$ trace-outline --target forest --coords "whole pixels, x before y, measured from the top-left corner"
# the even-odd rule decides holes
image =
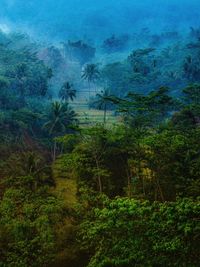
[[[66,39],[60,42],[45,42],[34,39],[26,32],[0,30],[0,267],[160,267],[198,267],[200,260],[200,72],[200,27],[191,27],[185,31],[169,30],[153,32],[148,26],[134,32],[114,33],[94,42],[86,38]]]

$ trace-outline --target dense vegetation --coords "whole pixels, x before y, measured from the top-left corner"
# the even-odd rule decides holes
[[[96,48],[84,41],[69,41],[59,46],[46,46],[34,42],[26,35],[14,33],[6,34],[0,33],[0,224],[0,267],[59,266],[117,267],[130,266],[182,266],[195,267],[199,266],[200,226],[200,141],[200,30],[192,28],[189,34],[182,36],[175,32],[165,32],[159,35],[153,35],[146,29],[133,36],[112,36],[104,41]],[[91,123],[90,119],[83,121],[80,117],[76,104],[80,105],[80,93],[86,91],[88,100],[88,108],[98,109],[102,111],[101,123]],[[112,113],[114,123],[109,123],[107,118],[108,112]],[[110,62],[101,62],[102,56],[110,58]],[[135,46],[139,39],[144,44],[141,48]]]

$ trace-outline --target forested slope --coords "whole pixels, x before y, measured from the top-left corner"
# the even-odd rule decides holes
[[[200,226],[200,144],[199,140],[200,130],[200,29],[192,29],[184,36],[177,32],[164,32],[154,36],[146,29],[132,36],[112,36],[96,46],[81,40],[75,42],[69,41],[59,45],[55,44],[51,45],[35,42],[28,36],[20,33],[0,34],[0,263],[0,267],[85,266],[91,267],[154,266],[182,266],[195,267],[199,266]],[[96,123],[89,115],[81,122],[78,107],[83,101],[88,114],[101,111],[100,122]],[[136,48],[138,38],[146,44]],[[113,121],[108,121],[108,113],[112,116]]]

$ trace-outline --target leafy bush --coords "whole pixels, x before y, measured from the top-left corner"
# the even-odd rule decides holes
[[[153,204],[147,201],[141,201],[125,198],[116,198],[118,199],[104,201],[102,208],[93,208],[89,214],[87,220],[81,224],[81,228],[80,235],[83,248],[91,252],[91,259],[88,267],[106,267],[111,266],[115,267],[130,266],[190,266],[197,267],[200,261],[198,250],[200,243],[199,235],[200,225],[199,221],[200,209],[200,201],[189,199],[179,199],[175,202],[163,203],[154,202]]]

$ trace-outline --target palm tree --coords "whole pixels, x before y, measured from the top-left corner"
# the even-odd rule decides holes
[[[84,68],[82,72],[82,74],[81,78],[88,81],[89,87],[89,89],[90,91],[91,83],[94,82],[99,79],[100,75],[100,72],[97,64],[87,64]]]
[[[76,91],[77,90],[73,89],[73,85],[68,82],[65,82],[61,88],[59,92],[59,97],[62,101],[66,102],[70,99],[71,101],[75,100],[73,99],[76,98]]]
[[[44,125],[44,128],[46,128],[51,136],[55,137],[65,133],[69,130],[70,126],[77,121],[76,116],[76,114],[70,106],[65,102],[63,103],[58,101],[54,101],[51,105],[49,113],[47,115],[47,121]],[[54,161],[56,157],[56,141],[54,138],[53,158]]]
[[[104,124],[106,123],[106,119],[107,109],[108,103],[110,103],[110,98],[109,100],[110,94],[108,89],[104,89],[104,91],[101,91],[101,94],[96,94],[97,100],[93,103],[95,103],[98,109],[103,110],[104,110],[104,115],[103,120]]]

